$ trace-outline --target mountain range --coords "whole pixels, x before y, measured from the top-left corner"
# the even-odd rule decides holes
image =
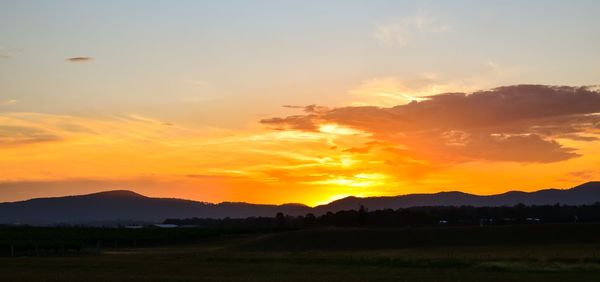
[[[600,182],[589,182],[569,189],[547,189],[531,192],[513,191],[495,195],[483,196],[459,192],[442,192],[431,194],[412,194],[397,196],[375,197],[348,197],[323,205],[312,207],[300,204],[267,205],[232,202],[225,202],[217,204],[180,199],[147,197],[131,191],[117,190],[84,195],[49,198],[39,198],[16,202],[0,203],[0,224],[27,224],[36,225],[59,224],[83,224],[109,222],[161,222],[168,218],[223,218],[227,217],[234,218],[256,217],[260,216],[271,217],[280,212],[289,215],[304,215],[311,212],[316,215],[343,210],[358,209],[361,205],[370,210],[403,208],[419,206],[511,206],[521,203],[527,205],[545,205],[549,204],[576,205],[593,204],[600,201]]]

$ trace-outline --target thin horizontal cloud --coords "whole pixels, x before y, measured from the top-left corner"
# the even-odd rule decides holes
[[[415,34],[422,32],[433,33],[446,31],[451,29],[450,25],[441,23],[437,18],[428,13],[421,12],[416,15],[399,20],[376,25],[373,32],[373,35],[377,41],[386,46],[390,47],[394,46],[399,47],[404,47],[410,43]]]
[[[5,146],[13,146],[46,142],[57,141],[61,139],[60,137],[47,131],[33,127],[19,126],[0,126],[0,147]]]
[[[0,59],[5,59],[12,58],[13,56],[11,50],[6,49],[4,46],[0,46]]]
[[[67,61],[75,63],[80,63],[89,62],[93,60],[93,58],[92,57],[88,57],[82,56],[80,57],[71,57],[66,59]]]
[[[305,107],[306,106],[290,105],[283,105],[282,107],[286,108],[295,109],[304,109]]]
[[[371,106],[335,108],[327,111],[277,118],[265,119],[260,122],[281,130],[288,129],[313,131],[319,128],[319,124],[334,123],[373,133],[374,138],[406,147],[406,153],[411,154],[415,157],[427,159],[441,159],[452,161],[486,160],[547,163],[570,159],[579,156],[573,149],[562,146],[556,139],[566,136],[573,138],[586,133],[598,133],[596,127],[600,121],[600,92],[589,87],[547,86],[542,85],[515,85],[470,93],[447,93],[429,96],[427,100],[391,107],[375,107]],[[579,141],[594,141],[595,137],[589,136],[585,138],[578,138]]]
[[[600,138],[592,136],[588,136],[576,134],[566,134],[561,136],[560,137],[560,138],[573,140],[578,141],[583,141],[587,142],[596,141],[600,140]]]
[[[579,182],[592,181],[599,178],[600,174],[597,172],[600,171],[600,164],[597,164],[595,168],[593,169],[588,169],[573,171],[567,173],[562,177],[558,178],[557,181],[565,182],[569,182],[574,180],[574,179]]]
[[[420,101],[426,99],[422,97],[450,91],[470,91],[480,89],[476,87],[473,89],[474,83],[470,82],[468,88],[462,83],[451,82],[442,80],[433,73],[423,73],[409,76],[398,76],[380,77],[371,79],[364,81],[355,88],[348,92],[358,100],[351,105],[354,106],[379,106],[383,107],[409,103],[412,101]]]
[[[307,113],[311,113],[324,112],[330,109],[326,108],[328,107],[321,106],[314,104],[312,104],[307,106],[287,105],[286,105],[281,106],[285,108],[296,109],[300,109]]]
[[[8,99],[6,100],[0,100],[0,105],[12,105],[18,103],[18,100],[14,99]]]
[[[573,177],[584,180],[589,180],[594,179],[595,175],[597,175],[597,171],[593,170],[582,170],[578,171],[575,171],[568,174],[568,176]]]

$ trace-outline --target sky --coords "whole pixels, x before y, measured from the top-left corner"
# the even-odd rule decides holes
[[[295,202],[313,206],[348,196],[374,196],[459,191],[485,195],[515,190],[531,191],[546,188],[568,188],[587,181],[600,179],[600,28],[600,1],[269,1],[265,0],[225,1],[0,1],[0,202],[121,189],[132,190],[149,196],[184,198],[208,202],[238,201],[275,204]]]

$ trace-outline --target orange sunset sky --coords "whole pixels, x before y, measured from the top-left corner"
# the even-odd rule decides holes
[[[0,2],[0,202],[119,189],[129,189],[148,196],[184,198],[208,202],[239,201],[258,203],[302,203],[313,206],[348,196],[373,196],[457,190],[477,194],[492,194],[515,190],[531,191],[546,188],[566,188],[600,178],[600,23],[598,1],[503,1],[483,3],[479,1],[112,1],[4,1]]]

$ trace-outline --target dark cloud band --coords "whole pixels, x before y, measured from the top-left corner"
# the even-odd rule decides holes
[[[66,59],[67,61],[75,63],[88,62],[94,59],[91,57],[71,57]]]
[[[579,156],[573,149],[563,147],[555,139],[566,138],[582,141],[596,141],[596,137],[588,137],[581,135],[592,131],[597,132],[597,126],[600,121],[600,92],[589,87],[549,86],[540,85],[515,85],[470,93],[446,93],[427,97],[427,100],[388,108],[372,107],[346,107],[330,109],[323,108],[319,111],[309,111],[304,115],[297,115],[280,118],[263,119],[261,123],[283,130],[287,129],[315,131],[320,123],[335,123],[370,132],[379,140],[403,145],[412,153],[421,157],[441,158],[456,161],[479,159],[524,162],[555,162]]]

